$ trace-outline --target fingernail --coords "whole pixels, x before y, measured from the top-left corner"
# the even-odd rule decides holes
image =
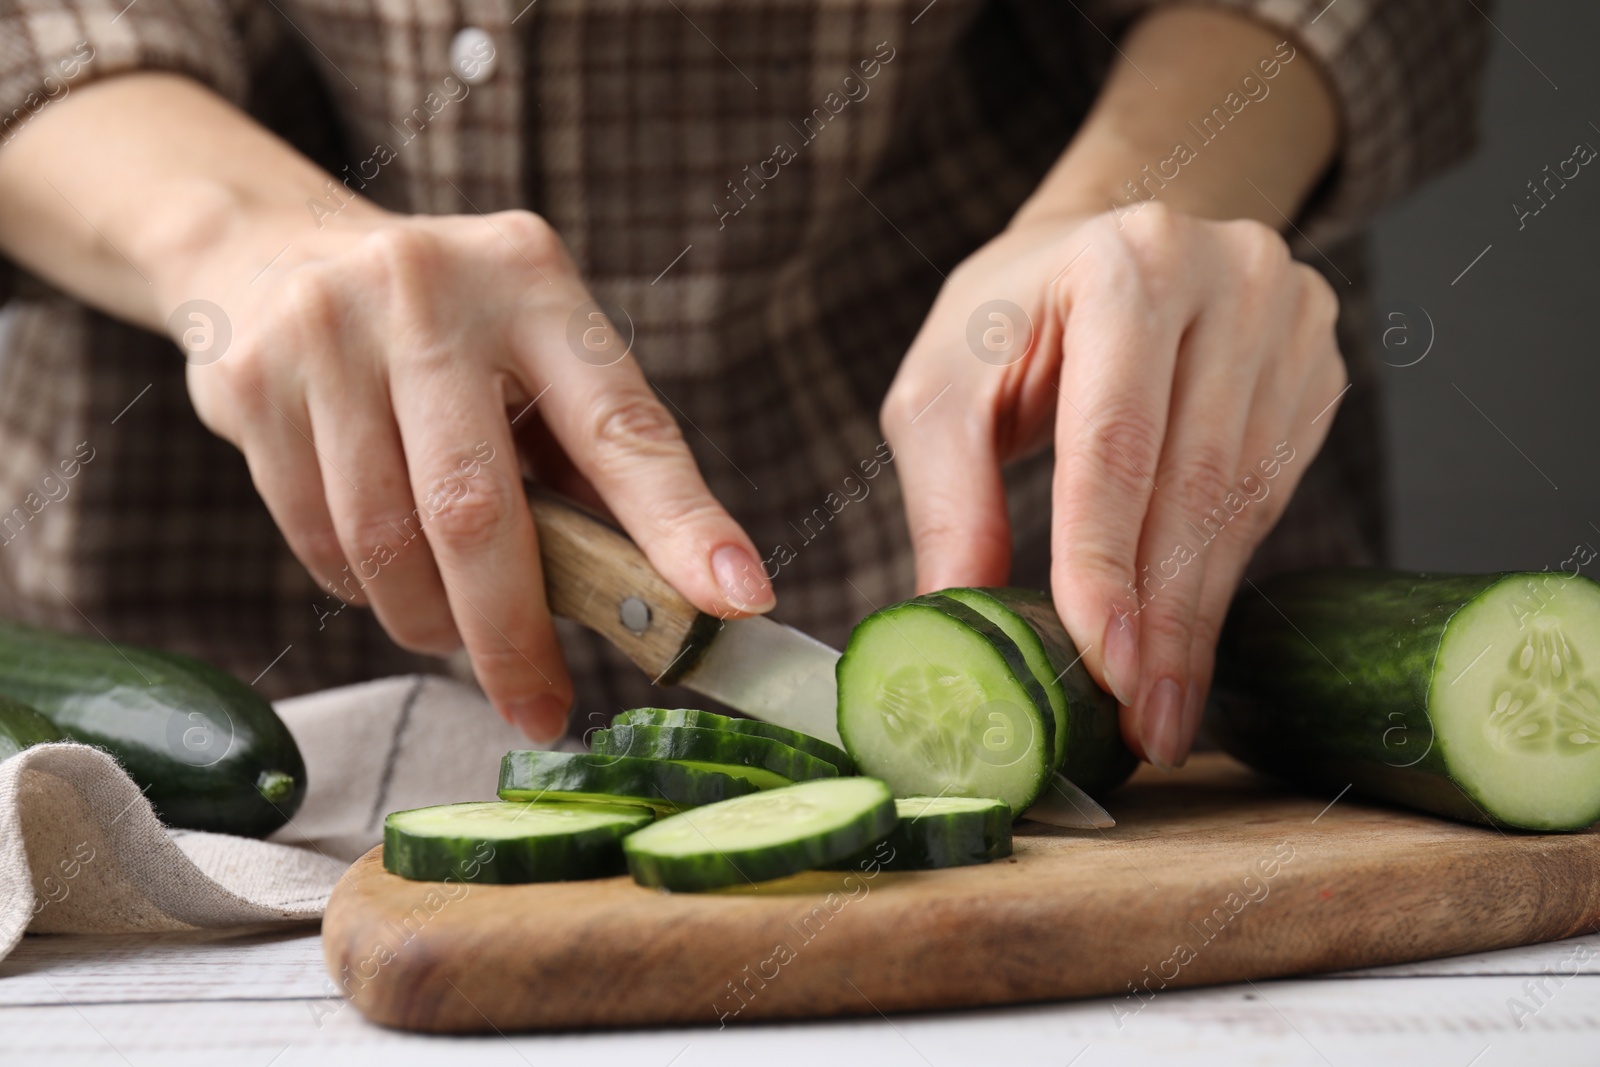
[[[1103,662],[1107,683],[1120,704],[1131,706],[1136,692],[1139,664],[1138,639],[1135,617],[1128,613],[1114,613],[1107,624],[1103,638]]]
[[[1140,737],[1146,756],[1152,764],[1165,771],[1173,769],[1181,753],[1184,706],[1183,689],[1172,678],[1163,678],[1155,684],[1145,702],[1140,718]]]
[[[536,744],[549,744],[559,739],[565,733],[568,717],[566,703],[550,693],[535,696],[512,700],[506,703],[504,711],[509,720]]]
[[[740,611],[754,613],[765,613],[775,605],[775,596],[761,565],[742,548],[735,545],[725,545],[715,550],[711,558],[713,573],[730,605]]]
[[[1182,718],[1182,728],[1180,734],[1180,742],[1183,746],[1175,765],[1182,766],[1187,762],[1193,741],[1198,731],[1200,720],[1203,714],[1205,702],[1204,690],[1198,685],[1192,685],[1186,689]]]

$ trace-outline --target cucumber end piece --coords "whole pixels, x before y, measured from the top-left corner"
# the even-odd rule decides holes
[[[1015,644],[983,616],[948,598],[922,598],[881,609],[857,626],[838,665],[839,731],[860,773],[886,781],[897,796],[938,795],[998,798],[1018,814],[1034,803],[1054,769],[1053,713]]]

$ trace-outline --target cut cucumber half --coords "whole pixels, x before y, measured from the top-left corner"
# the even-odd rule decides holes
[[[527,802],[552,801],[643,805],[663,815],[757,791],[755,784],[719,771],[685,766],[674,762],[623,756],[520,750],[507,752],[502,761],[498,793],[501,800]]]
[[[1122,740],[1117,701],[1094,682],[1058,615],[1050,598],[1042,592],[1018,588],[951,588],[938,594],[962,602],[995,623],[1015,642],[1048,697],[1056,718],[1055,764],[1077,786],[1093,796],[1099,796],[1128,780],[1139,762]]]
[[[999,627],[974,610],[944,596],[919,598],[881,609],[857,625],[837,666],[839,734],[861,773],[885,780],[897,796],[945,795],[999,798],[1018,815],[1042,792],[1054,770],[1054,712],[1016,644]]]
[[[778,742],[833,765],[841,776],[855,774],[855,767],[846,752],[830,743],[801,732],[753,719],[737,718],[695,709],[638,708],[620,713],[612,721],[612,727],[629,725],[665,727],[695,727],[721,730],[767,738]]]
[[[895,800],[898,823],[883,840],[864,849],[834,869],[872,871],[872,863],[885,870],[923,870],[982,864],[1012,854],[1012,815],[1005,802],[987,798],[947,797],[914,797]]]
[[[871,778],[845,777],[812,781],[729,800],[664,819],[629,836],[622,844],[632,876],[641,885],[689,891],[760,882],[829,865],[884,837],[896,823],[895,808],[888,785]]]
[[[391,813],[385,820],[383,862],[386,870],[412,880],[508,884],[610,877],[627,869],[620,842],[628,834],[654,821],[654,812],[641,806],[588,803],[531,803],[477,802],[434,806]]]
[[[1586,578],[1547,572],[1444,577],[1373,570],[1323,570],[1297,573],[1268,581],[1235,601],[1219,645],[1216,696],[1206,727],[1221,746],[1248,764],[1296,783],[1310,781],[1326,792],[1352,785],[1359,792],[1448,816],[1540,831],[1586,828],[1600,818],[1600,586]]]
[[[591,740],[591,750],[597,754],[674,761],[743,778],[762,788],[778,788],[798,781],[839,776],[836,767],[769,738],[704,727],[667,727],[640,725],[624,725],[596,731]]]

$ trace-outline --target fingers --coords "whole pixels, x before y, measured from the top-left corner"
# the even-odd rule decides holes
[[[1171,408],[1171,419],[1142,531],[1138,559],[1135,614],[1139,623],[1139,683],[1131,718],[1138,751],[1164,770],[1175,765],[1186,748],[1183,713],[1189,700],[1191,633],[1210,559],[1218,541],[1228,537],[1229,525],[1248,504],[1233,485],[1254,383],[1229,373],[1205,373],[1217,365],[1204,359],[1215,345],[1228,343],[1218,327],[1232,327],[1231,318],[1202,318],[1182,345]],[[1239,363],[1254,362],[1254,354],[1238,353]]]
[[[1327,435],[1348,378],[1332,332],[1338,303],[1327,283],[1311,269],[1296,264],[1294,283],[1283,305],[1294,309],[1293,320],[1281,335],[1286,341],[1258,386],[1241,456],[1235,490],[1248,499],[1250,511],[1241,523],[1211,547],[1189,640],[1190,683],[1176,762],[1181,763],[1198,730],[1214,669],[1215,647],[1234,596],[1257,547],[1277,523]]]
[[[446,655],[462,645],[426,535],[428,518],[415,503],[399,434],[385,391],[374,375],[350,371],[349,352],[328,361],[330,365],[308,390],[308,403],[328,509],[347,564],[345,574],[364,594],[385,630],[403,647],[426,654]]]
[[[1337,304],[1319,275],[1291,262],[1280,238],[1254,223],[1200,224],[1157,213],[1120,234],[1062,289],[1062,403],[1058,410],[1052,588],[1064,621],[1093,673],[1123,703],[1122,728],[1128,744],[1158,766],[1171,767],[1185,759],[1196,731],[1226,599],[1299,475],[1269,485],[1258,464],[1284,469],[1283,453],[1271,451],[1297,418],[1304,421],[1303,396],[1343,374],[1331,331]],[[1326,427],[1306,436],[1308,455],[1319,445]],[[1281,495],[1270,507],[1263,503],[1275,488]]]
[[[1188,329],[1178,354],[1167,435],[1141,537],[1139,564],[1140,680],[1132,730],[1145,757],[1162,768],[1174,767],[1186,754],[1193,737],[1194,671],[1190,655],[1197,612],[1212,561],[1224,546],[1244,545],[1246,558],[1256,542],[1263,489],[1258,479],[1239,480],[1256,457],[1240,457],[1246,441],[1284,428],[1298,399],[1303,379],[1283,368],[1296,357],[1268,348],[1287,336],[1296,304],[1281,299],[1279,279],[1289,264],[1286,246],[1263,227],[1224,231],[1223,239],[1241,242],[1237,278],[1207,290],[1198,315]]]
[[[525,385],[537,393],[549,382],[550,392],[538,409],[577,472],[597,493],[661,575],[701,610],[724,618],[766,612],[776,601],[754,545],[739,525],[712,496],[681,433],[674,412],[653,391],[630,356],[602,366],[578,358],[566,348],[565,325],[574,304],[557,301],[553,306],[536,308],[520,326],[515,346]],[[611,325],[598,318],[594,329],[613,330]]]
[[[241,345],[225,364],[189,365],[185,377],[198,414],[209,429],[233,443],[244,454],[254,485],[292,552],[320,586],[349,603],[365,604],[359,582],[351,581],[345,557],[328,508],[311,423],[303,393],[274,373],[276,353],[271,345]],[[297,317],[275,336],[297,348],[322,341],[322,329],[312,316]]]
[[[1140,695],[1141,649],[1137,565],[1141,537],[1165,437],[1178,344],[1189,313],[1188,299],[1158,301],[1146,284],[1140,265],[1117,246],[1108,245],[1085,252],[1085,269],[1074,271],[1061,298],[1063,325],[1060,401],[1056,417],[1056,466],[1053,486],[1052,589],[1058,611],[1096,680],[1129,708]]]
[[[259,411],[249,422],[238,443],[246,458],[253,483],[292,552],[320,586],[350,603],[365,604],[359,583],[350,580],[347,563],[326,502],[319,461],[310,439],[310,420],[303,407],[286,398],[274,402],[253,386],[240,402],[252,404]]]
[[[564,731],[572,699],[572,687],[545,599],[534,524],[525,501],[502,398],[454,372],[449,352],[438,350],[391,362],[392,401],[403,444],[411,494],[426,521],[425,530],[447,602],[480,684],[497,709],[536,741],[551,741]]]
[[[1308,390],[1293,420],[1284,420],[1282,436],[1268,444],[1267,435],[1260,435],[1241,452],[1246,463],[1237,483],[1248,494],[1253,510],[1238,535],[1222,538],[1211,548],[1190,634],[1188,654],[1190,683],[1186,696],[1180,737],[1173,764],[1182,764],[1198,732],[1214,671],[1215,649],[1231,605],[1257,546],[1278,522],[1323,438],[1318,434],[1297,434],[1295,427],[1305,428],[1328,400],[1315,398],[1335,395],[1343,384],[1328,390]],[[1247,460],[1256,456],[1253,467]]]
[[[1008,579],[1011,556],[1011,532],[999,460],[996,454],[992,425],[972,410],[970,397],[976,388],[974,368],[965,367],[962,353],[930,353],[920,359],[914,346],[888,395],[881,417],[884,436],[893,447],[916,564],[916,592],[920,594],[957,586],[1004,585]],[[940,368],[951,372],[942,382]],[[964,361],[978,362],[966,353]]]

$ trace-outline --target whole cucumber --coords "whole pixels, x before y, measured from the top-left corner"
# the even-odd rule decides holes
[[[1205,724],[1211,737],[1226,751],[1253,767],[1330,797],[1349,786],[1359,793],[1454,818],[1533,830],[1569,830],[1586,828],[1600,819],[1600,587],[1586,577],[1554,572],[1442,575],[1366,569],[1322,569],[1279,575],[1245,591],[1235,600],[1218,644],[1215,691]]]
[[[264,836],[288,822],[303,800],[306,786],[304,761],[290,733],[264,697],[232,676],[193,657],[45,630],[16,623],[0,622],[0,693],[33,706],[70,740],[102,747],[117,757],[168,826],[248,836]]]
[[[33,745],[64,740],[64,735],[51,722],[30,706],[12,698],[0,695],[0,760],[4,760]]]

